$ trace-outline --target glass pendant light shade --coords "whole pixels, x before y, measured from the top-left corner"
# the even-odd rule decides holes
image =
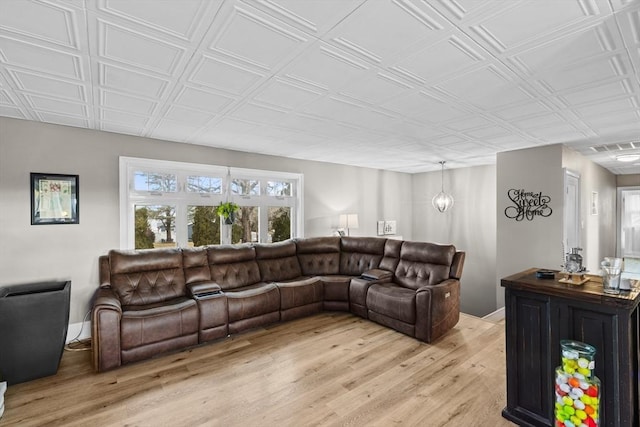
[[[443,174],[445,161],[440,161],[441,167],[441,192],[434,196],[432,200],[432,203],[435,209],[442,213],[443,213],[453,206],[454,202],[454,198],[451,195],[444,192],[443,183],[444,179],[443,178]]]
[[[432,202],[433,206],[440,212],[444,212],[454,205],[454,200],[452,196],[442,191],[432,198]]]

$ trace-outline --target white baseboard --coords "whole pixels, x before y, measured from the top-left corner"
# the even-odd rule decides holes
[[[495,310],[495,311],[484,316],[482,319],[496,322],[501,320],[505,318],[505,309],[506,308],[502,307]]]
[[[66,344],[75,339],[80,340],[86,339],[91,337],[91,321],[84,321],[86,322],[81,322],[69,324],[67,333]]]

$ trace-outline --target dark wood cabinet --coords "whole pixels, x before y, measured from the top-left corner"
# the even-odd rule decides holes
[[[601,283],[591,281],[579,286],[561,283],[556,280],[536,279],[535,268],[502,279],[501,284],[505,289],[507,392],[507,405],[502,413],[505,418],[522,426],[552,426],[554,422],[554,391],[555,367],[559,366],[561,358],[560,340],[573,339],[593,345],[596,349],[596,374],[601,382],[601,426],[631,427],[639,425],[639,409],[640,403],[638,369],[639,340],[638,335],[638,307],[640,295],[637,289],[616,295],[603,294]]]

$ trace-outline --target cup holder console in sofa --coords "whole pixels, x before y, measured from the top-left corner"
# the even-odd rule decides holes
[[[260,326],[307,316],[326,310],[351,312],[428,343],[442,336],[458,322],[460,282],[465,255],[453,246],[369,237],[316,237],[269,244],[225,245],[181,249],[175,248],[132,251],[113,250],[99,259],[100,286],[96,292],[92,312],[93,363],[95,370],[102,371],[171,351],[218,339]]]

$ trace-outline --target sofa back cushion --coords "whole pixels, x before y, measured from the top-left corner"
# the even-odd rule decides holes
[[[207,247],[208,260],[210,269],[211,280],[215,282],[224,290],[237,288],[254,284],[261,281],[259,268],[255,258],[255,249],[247,245],[220,245]]]
[[[429,243],[404,241],[402,245],[400,255],[400,259],[395,272],[395,282],[407,288],[416,289],[425,285],[435,285],[449,278],[450,269],[456,249],[453,245],[440,245]]]
[[[184,248],[182,249],[185,280],[187,284],[207,281],[211,280],[210,270],[207,251],[205,247],[197,247],[193,248]]]
[[[274,282],[293,279],[302,276],[301,270],[296,253],[296,243],[288,239],[287,241],[269,244],[267,243],[254,245],[256,253],[256,258],[259,268],[262,280],[268,282]]]
[[[298,258],[303,275],[315,276],[316,275],[326,275],[339,274],[340,260],[340,237],[315,237],[307,238],[295,241],[296,245]]]
[[[356,276],[370,269],[378,268],[383,257],[386,239],[373,237],[342,237],[341,242],[340,269],[340,274]]]
[[[141,305],[158,303],[186,295],[186,289],[181,250],[177,248],[170,249],[156,249],[136,251],[110,250],[109,254],[110,284],[119,296],[122,305]]]
[[[380,264],[379,268],[393,272],[395,272],[400,259],[400,254],[403,241],[399,240],[391,239],[387,239],[385,243],[384,254]]]

